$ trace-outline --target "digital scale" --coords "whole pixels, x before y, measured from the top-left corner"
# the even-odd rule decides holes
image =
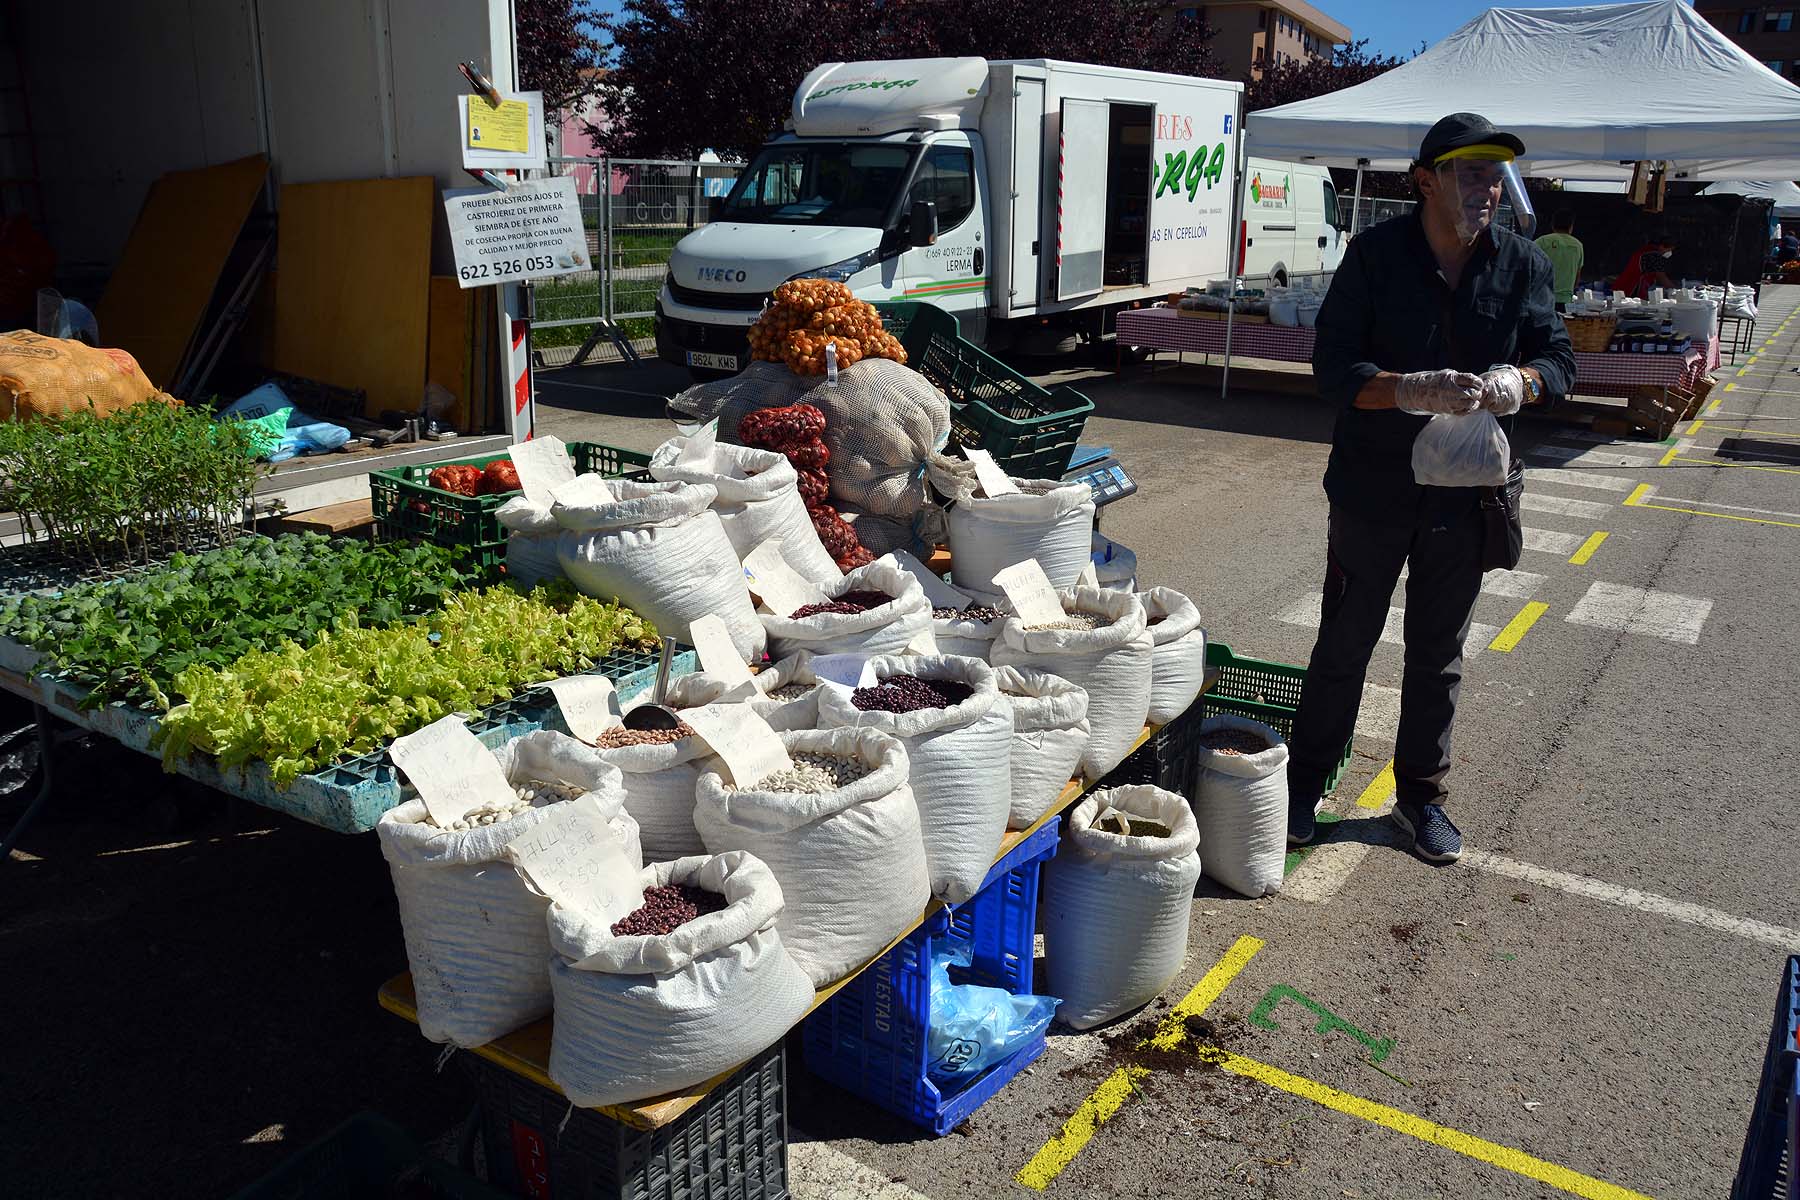
[[[1064,482],[1082,481],[1089,485],[1097,509],[1134,494],[1139,487],[1113,455],[1110,447],[1077,446],[1071,457],[1069,465],[1061,477]]]

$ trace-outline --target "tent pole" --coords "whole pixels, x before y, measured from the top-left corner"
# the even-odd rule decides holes
[[[1364,169],[1367,159],[1360,158],[1357,160],[1352,219],[1350,227],[1350,236],[1354,237],[1360,229],[1360,206]]]
[[[1242,206],[1245,192],[1245,182],[1242,177],[1246,170],[1247,156],[1247,135],[1244,91],[1240,90],[1237,97],[1237,114],[1238,146],[1233,150],[1234,166],[1233,193],[1229,210],[1232,218],[1228,227],[1228,262],[1231,291],[1228,300],[1225,352],[1220,394],[1221,400],[1226,397],[1229,379],[1236,294],[1236,282],[1241,269],[1240,250],[1243,241],[1242,228],[1244,217]],[[1240,230],[1240,237],[1230,239],[1229,234],[1232,229]]]

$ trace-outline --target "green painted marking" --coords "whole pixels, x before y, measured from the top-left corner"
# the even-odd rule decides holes
[[[1395,1047],[1396,1038],[1377,1039],[1288,985],[1278,983],[1270,989],[1250,1014],[1249,1021],[1253,1024],[1272,1030],[1280,1030],[1280,1025],[1269,1016],[1284,1000],[1292,1000],[1315,1013],[1320,1018],[1314,1027],[1317,1034],[1324,1035],[1334,1031],[1344,1032],[1365,1046],[1369,1050],[1371,1066],[1384,1061]]]
[[[1284,862],[1284,877],[1291,875],[1302,861],[1314,850],[1330,838],[1329,829],[1343,819],[1339,816],[1326,812],[1321,812],[1316,817],[1317,831],[1312,843],[1289,851]]]

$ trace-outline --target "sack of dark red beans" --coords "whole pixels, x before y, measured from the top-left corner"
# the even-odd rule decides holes
[[[572,1103],[586,1107],[629,1103],[698,1084],[739,1064],[778,1041],[804,1014],[814,998],[813,984],[782,943],[776,924],[785,900],[770,868],[750,853],[739,851],[653,864],[639,876],[645,894],[641,908],[615,920],[553,903],[548,918],[555,1014],[548,1073]]]
[[[806,605],[782,615],[759,614],[773,659],[782,659],[803,651],[819,654],[852,653],[866,655],[899,653],[910,648],[935,654],[935,643],[930,641],[933,610],[918,581],[888,556],[847,573],[841,582],[825,585],[826,600]]]

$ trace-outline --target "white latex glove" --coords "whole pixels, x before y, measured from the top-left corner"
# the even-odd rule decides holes
[[[1515,413],[1521,408],[1525,400],[1526,384],[1522,372],[1515,366],[1502,364],[1492,367],[1480,377],[1481,383],[1480,407],[1497,416],[1503,416]]]
[[[1445,369],[1401,374],[1395,381],[1395,406],[1403,411],[1417,415],[1449,414],[1462,415],[1477,411],[1483,392],[1483,378],[1466,372]]]

